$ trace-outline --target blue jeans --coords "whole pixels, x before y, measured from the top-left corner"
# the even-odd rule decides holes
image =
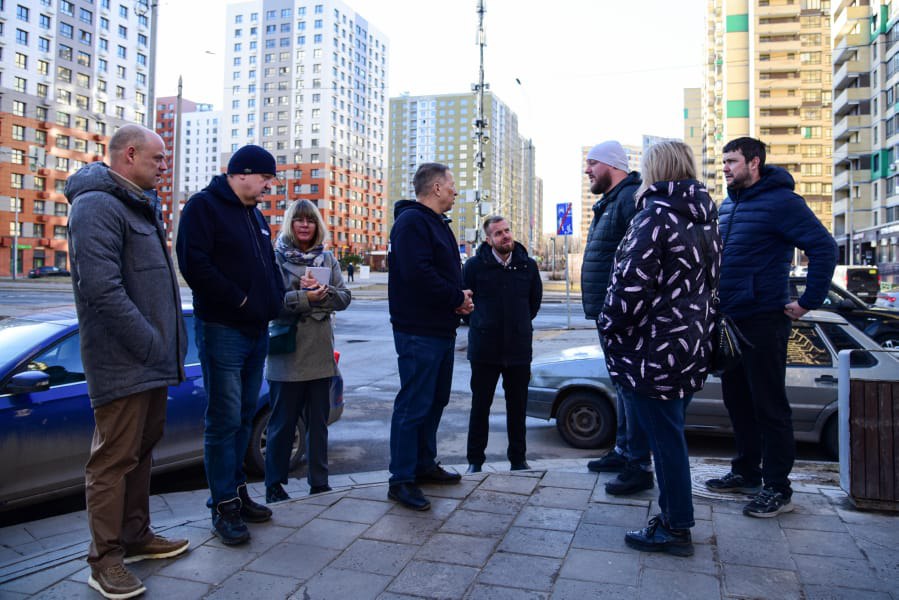
[[[204,444],[204,459],[207,481],[212,495],[206,505],[213,508],[219,504],[237,497],[237,486],[246,483],[243,463],[247,450],[259,396],[268,346],[268,336],[263,330],[257,337],[250,337],[233,328],[195,318],[196,338],[208,402],[205,417]]]
[[[310,487],[328,485],[328,422],[330,407],[330,378],[321,378],[316,380],[283,382],[269,380],[271,405],[271,414],[267,430],[265,465],[265,486],[287,483],[290,459],[295,430],[301,415],[304,423],[307,461],[307,480]]]
[[[417,473],[425,472],[435,465],[437,451],[436,434],[443,411],[449,401],[453,369],[455,337],[448,338],[415,335],[394,331],[394,336],[401,386],[395,400],[391,425],[390,447],[391,457],[389,468],[391,475],[389,484],[413,483]]]
[[[622,395],[622,390],[615,386],[617,399],[616,415],[617,419],[616,430],[615,450],[627,458],[628,462],[648,470],[652,463],[649,441],[646,433],[643,429],[628,412],[628,407]],[[600,344],[604,346],[600,332]],[[596,327],[599,328],[599,322]]]
[[[691,482],[688,452],[684,434],[685,411],[693,395],[679,400],[660,400],[641,395],[631,390],[621,389],[620,392],[629,408],[630,413],[646,432],[655,460],[656,477],[659,484],[659,505],[664,519],[672,528],[679,529],[691,528],[695,524],[693,511]]]

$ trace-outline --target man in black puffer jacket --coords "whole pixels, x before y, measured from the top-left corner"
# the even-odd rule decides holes
[[[606,141],[595,146],[588,152],[585,173],[590,180],[592,193],[604,195],[593,205],[593,216],[584,253],[581,281],[582,299],[586,318],[597,321],[605,300],[615,253],[636,211],[634,195],[641,183],[640,174],[628,171],[627,155],[618,141]],[[620,476],[606,485],[607,492],[620,495],[633,493],[652,487],[651,460],[648,440],[639,427],[629,427],[625,406],[619,394],[617,400],[617,423],[615,447],[603,456],[588,463],[588,469],[597,472],[619,472]]]
[[[464,265],[463,280],[466,288],[472,290],[475,308],[470,317],[468,355],[471,366],[472,403],[467,446],[468,473],[480,472],[485,458],[489,427],[489,414],[499,376],[502,375],[505,396],[508,443],[507,454],[512,470],[530,469],[526,461],[526,403],[532,353],[532,323],[541,305],[542,285],[536,262],[528,256],[525,248],[514,240],[508,223],[502,216],[491,216],[484,221],[483,228],[486,240]]]
[[[242,464],[248,446],[268,348],[268,322],[279,315],[284,299],[283,281],[275,261],[268,224],[256,206],[270,189],[276,173],[276,162],[271,154],[259,146],[247,145],[235,152],[228,164],[228,174],[215,176],[205,189],[191,197],[183,212],[177,239],[177,257],[182,274],[193,292],[196,338],[208,400],[204,433],[204,459],[211,496],[207,503],[212,512],[214,531],[226,545],[245,543],[251,537],[244,521],[261,522],[271,518],[271,510],[249,498]]]

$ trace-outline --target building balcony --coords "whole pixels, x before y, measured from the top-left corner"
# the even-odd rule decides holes
[[[794,34],[800,27],[799,21],[798,20],[785,22],[762,24],[764,23],[759,23],[756,28],[757,34]]]
[[[754,63],[759,73],[770,72],[799,72],[802,66],[800,61],[798,58],[790,59],[783,58],[783,59],[759,61]]]
[[[870,38],[866,29],[863,33],[859,33],[846,35],[834,48],[832,52],[832,62],[835,64],[840,64],[851,57],[851,53],[856,52],[859,47],[868,46],[870,43]]]
[[[760,127],[794,127],[797,123],[799,119],[799,115],[781,116],[771,116],[759,115],[756,120],[756,124]]]
[[[802,139],[798,132],[793,134],[769,134],[763,136],[765,142],[769,145],[779,144],[790,145],[797,145],[801,143]],[[794,124],[798,121],[794,116],[792,123]]]
[[[801,106],[802,102],[801,96],[796,95],[794,96],[786,96],[762,98],[757,98],[756,102],[756,106],[760,108],[798,108]]]
[[[757,82],[757,89],[762,90],[795,90],[799,88],[801,83],[800,78],[797,77],[793,78],[769,79],[759,79]]]
[[[845,89],[836,96],[833,101],[833,111],[835,115],[844,114],[850,110],[852,106],[859,104],[860,102],[870,100],[871,94],[870,88],[866,87],[856,87]]]
[[[863,26],[867,30],[867,20],[870,15],[870,6],[846,6],[838,13],[838,9],[832,8],[834,15],[837,15],[832,24],[832,32],[834,36],[841,34],[849,33],[856,25],[858,21],[864,21]]]
[[[863,169],[852,171],[847,169],[833,176],[833,186],[834,192],[845,189],[848,190],[850,183],[850,178],[853,185],[857,185],[861,182],[870,182],[871,174],[869,169]]]
[[[787,40],[767,41],[759,39],[756,48],[757,50],[765,52],[775,51],[780,52],[800,52],[802,47],[799,38],[792,40]]]
[[[798,164],[804,159],[799,152],[785,152],[781,153],[772,151],[768,153],[767,161],[773,164]],[[764,141],[768,141],[766,137]]]
[[[870,135],[870,131],[867,132],[867,135],[860,135],[865,133],[865,131],[859,131],[861,141],[851,142],[847,142],[836,146],[833,155],[834,162],[839,162],[847,159],[860,157],[871,152]]]
[[[847,138],[853,132],[862,129],[866,129],[871,127],[871,115],[847,115],[849,116],[838,117],[834,125],[832,132],[835,142]]]
[[[840,90],[848,88],[852,82],[853,82],[862,74],[870,72],[870,61],[850,60],[842,64],[839,69],[835,72],[833,79],[833,86],[835,90]]]

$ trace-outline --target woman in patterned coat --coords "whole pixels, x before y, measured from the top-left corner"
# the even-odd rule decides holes
[[[718,282],[721,246],[715,205],[702,184],[695,180],[695,169],[691,149],[680,141],[655,144],[643,155],[642,168],[643,183],[637,192],[637,212],[616,253],[612,277],[600,321],[609,375],[624,394],[629,420],[632,414],[648,433],[656,467],[661,513],[651,519],[646,528],[626,533],[626,545],[644,551],[666,552],[680,556],[693,555],[690,529],[694,524],[689,463],[684,433],[684,414],[693,394],[702,387],[708,372],[714,320],[713,292]]]

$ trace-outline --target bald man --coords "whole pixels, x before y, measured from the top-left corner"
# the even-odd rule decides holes
[[[91,570],[88,584],[106,598],[132,598],[147,590],[139,579],[125,567],[125,563],[176,556],[188,550],[189,540],[170,540],[154,534],[150,527],[149,490],[153,446],[162,438],[166,412],[167,387],[181,383],[187,338],[181,312],[179,287],[167,247],[165,228],[157,208],[155,188],[167,167],[163,141],[156,133],[133,124],[119,128],[109,142],[109,165],[95,161],[68,178],[64,194],[72,205],[68,226],[74,294],[80,329],[80,341],[84,370],[96,424],[88,463],[85,468],[87,513],[92,539],[87,559]]]

